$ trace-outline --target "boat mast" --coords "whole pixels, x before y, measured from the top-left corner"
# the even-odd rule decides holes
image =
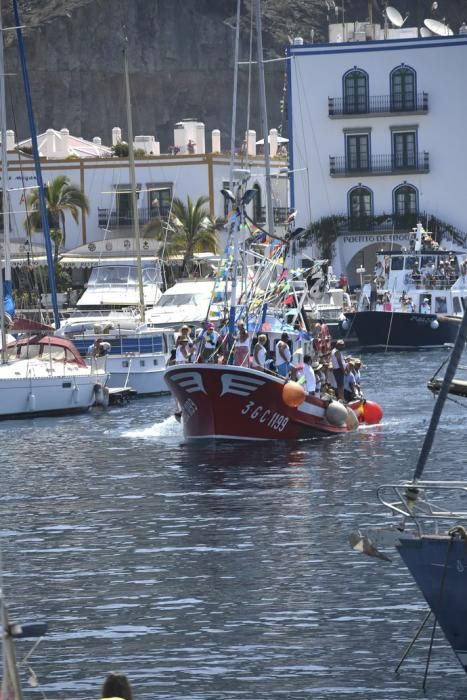
[[[262,129],[264,137],[264,152],[265,164],[266,186],[266,199],[267,217],[266,215],[268,233],[274,236],[274,221],[272,195],[270,161],[269,131],[268,126],[266,99],[266,93],[264,71],[264,63],[262,37],[261,4],[261,0],[255,0],[256,16],[257,52],[258,68],[260,91],[261,115]]]
[[[127,50],[128,38],[124,37],[124,63],[125,83],[126,103],[128,138],[128,149],[131,190],[131,201],[134,226],[135,242],[137,262],[137,270],[139,293],[139,301],[141,322],[145,323],[145,315],[144,294],[142,270],[141,257],[140,232],[138,215],[136,189],[136,173],[134,155],[133,134],[132,113],[128,61],[128,52]]]
[[[52,250],[47,207],[45,197],[37,139],[37,134],[32,104],[32,100],[23,38],[17,0],[13,0],[13,9],[21,66],[22,75],[26,101],[32,148],[38,191],[41,219],[44,236],[48,269],[48,273],[55,327],[56,329],[60,328],[55,271]]]
[[[234,85],[232,110],[231,129],[231,148],[229,174],[229,183],[230,191],[233,191],[233,173],[235,162],[235,148],[236,126],[237,104],[238,82],[238,70],[239,52],[241,4],[241,0],[237,0],[236,28],[235,41],[234,64]]]
[[[1,0],[0,1],[0,117],[1,137],[2,159],[2,208],[3,218],[4,244],[3,248],[5,268],[5,281],[7,280],[8,274],[8,269],[10,272],[9,278],[11,281],[10,246],[9,223],[9,210],[7,206],[8,188],[8,181],[6,129],[6,111],[4,55],[3,30]],[[5,321],[4,298],[3,277],[2,273],[3,267],[3,261],[0,257],[0,316],[1,360],[2,364],[6,363],[6,340]]]

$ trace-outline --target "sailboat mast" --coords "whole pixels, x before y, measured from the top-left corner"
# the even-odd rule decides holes
[[[3,277],[2,273],[4,259],[5,266],[5,280],[7,280],[8,270],[10,270],[10,280],[11,278],[11,269],[9,247],[10,249],[9,220],[9,216],[7,204],[8,188],[7,152],[6,145],[6,112],[4,55],[3,32],[2,13],[1,0],[0,1],[0,117],[1,137],[2,159],[2,204],[4,241],[3,250],[3,260],[0,258],[0,315],[1,361],[3,365],[6,361],[6,341],[5,320]]]
[[[127,47],[125,44],[124,51],[124,65],[125,81],[126,103],[128,138],[128,148],[131,190],[131,201],[134,226],[135,241],[137,261],[137,271],[139,294],[140,316],[143,324],[145,320],[145,312],[143,283],[141,257],[140,232],[137,206],[136,185],[136,174],[134,155],[133,134],[132,113],[130,87],[129,78],[128,55]]]
[[[261,114],[262,129],[264,137],[264,147],[265,167],[266,183],[267,229],[270,234],[274,236],[274,219],[272,198],[270,156],[268,120],[267,117],[266,94],[264,70],[264,65],[262,35],[261,0],[255,0],[256,23],[258,68],[260,92]]]
[[[10,224],[8,200],[9,196],[8,165],[7,155],[6,116],[5,66],[4,55],[3,28],[1,0],[0,3],[0,106],[0,119],[1,131],[2,153],[2,189],[4,246],[5,277],[5,281],[11,283],[10,237]]]
[[[18,7],[17,0],[13,0],[13,8],[23,81],[31,139],[33,157],[38,190],[41,219],[45,242],[49,281],[54,319],[56,329],[60,328],[60,320],[58,308],[56,281],[49,225],[48,214],[45,197],[37,138],[37,134],[34,117],[28,71],[26,61],[25,50]]]
[[[233,188],[233,173],[235,162],[235,149],[236,127],[237,105],[238,83],[238,70],[239,52],[240,32],[241,0],[237,0],[236,30],[235,37],[234,66],[234,85],[232,110],[231,131],[231,147],[229,173],[229,185],[231,192]]]

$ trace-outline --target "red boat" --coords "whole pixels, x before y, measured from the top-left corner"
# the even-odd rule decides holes
[[[165,380],[179,404],[185,437],[190,440],[203,439],[243,439],[252,440],[297,439],[328,435],[337,435],[358,429],[359,419],[351,408],[339,401],[307,395],[300,384],[256,369],[230,365],[206,364],[183,364],[168,367],[165,373]]]

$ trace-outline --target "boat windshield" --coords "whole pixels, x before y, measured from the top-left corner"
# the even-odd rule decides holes
[[[107,265],[93,268],[87,284],[90,287],[103,286],[107,287],[113,285],[136,285],[138,277],[137,266],[111,266]],[[155,267],[144,267],[142,272],[143,274],[143,283],[148,284],[157,284],[157,272]]]
[[[190,294],[164,294],[157,303],[157,306],[175,306],[198,305],[209,302],[205,295],[194,294],[192,293]]]

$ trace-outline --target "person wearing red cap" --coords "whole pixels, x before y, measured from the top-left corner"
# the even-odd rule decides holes
[[[215,326],[212,322],[208,322],[204,333],[203,340],[203,348],[201,352],[201,362],[217,362],[216,353],[218,345],[219,337],[219,333],[215,330]]]

